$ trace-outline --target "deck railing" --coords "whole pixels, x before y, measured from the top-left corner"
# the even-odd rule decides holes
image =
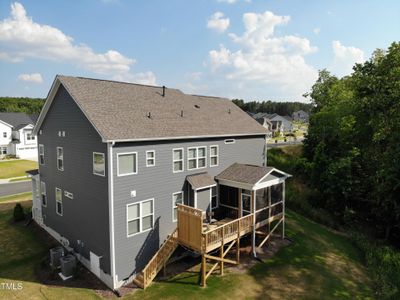
[[[205,253],[206,253],[221,246],[221,244],[225,244],[251,231],[253,224],[253,215],[248,215],[224,224],[214,229],[209,230],[202,234],[203,238],[203,249]]]

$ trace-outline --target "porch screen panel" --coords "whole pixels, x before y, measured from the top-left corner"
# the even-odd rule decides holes
[[[268,189],[270,188],[265,188],[256,191],[256,210],[259,210],[264,208],[268,206],[269,205],[268,196],[269,194]]]
[[[279,202],[281,202],[283,199],[283,185],[281,182],[280,184],[274,185],[271,188],[271,200],[272,204]]]
[[[229,206],[237,208],[238,206],[238,190],[237,188],[221,185],[220,186],[220,204]]]

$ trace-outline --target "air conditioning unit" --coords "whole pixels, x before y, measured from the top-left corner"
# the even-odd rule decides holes
[[[68,254],[60,259],[61,267],[61,271],[62,275],[66,278],[69,278],[73,276],[76,268],[77,263],[76,259],[74,255]]]
[[[55,268],[58,268],[60,265],[60,258],[64,256],[64,248],[61,246],[60,246],[50,249],[50,265]]]

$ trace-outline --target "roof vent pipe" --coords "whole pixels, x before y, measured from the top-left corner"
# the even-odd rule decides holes
[[[230,110],[229,108],[228,113],[231,114],[231,109]]]
[[[147,117],[151,119],[151,112],[149,112],[147,116]]]
[[[184,111],[182,109],[181,111],[181,117],[185,116],[184,115]]]
[[[165,91],[166,87],[164,86],[161,88],[163,89],[162,92],[162,96],[165,97]]]

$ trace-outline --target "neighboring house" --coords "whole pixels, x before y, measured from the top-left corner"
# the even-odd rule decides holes
[[[274,133],[277,134],[282,135],[286,133],[288,133],[292,131],[292,119],[288,116],[281,116],[275,113],[271,114],[265,113],[258,113],[253,116],[254,120],[255,119],[269,131],[271,137]]]
[[[30,115],[23,113],[6,113],[0,113],[0,157],[3,157],[7,155],[13,155],[23,159],[32,159],[37,160],[37,145],[36,136],[32,132],[37,119],[38,115]]]
[[[292,115],[293,120],[296,121],[300,121],[306,123],[310,122],[309,121],[309,114],[306,112],[302,110],[301,110],[294,112]]]
[[[33,132],[38,135],[39,170],[29,171],[32,181],[34,194],[32,211],[35,221],[77,256],[80,261],[113,290],[134,280],[143,288],[151,281],[175,249],[178,243],[204,256],[223,244],[246,234],[253,233],[253,251],[256,256],[256,229],[275,220],[284,227],[284,200],[285,180],[289,175],[273,168],[264,166],[266,159],[266,130],[228,99],[185,94],[175,89],[77,77],[57,76]],[[220,238],[213,234],[212,228],[217,230],[229,220],[234,220],[227,225],[239,224]],[[198,243],[208,243],[204,247]]]

